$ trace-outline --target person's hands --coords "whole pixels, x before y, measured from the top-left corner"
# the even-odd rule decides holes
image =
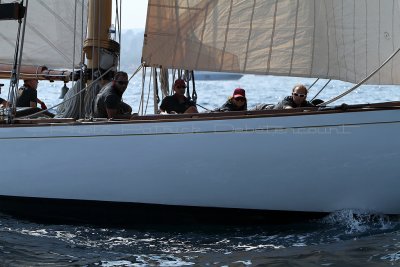
[[[40,105],[42,110],[47,110],[47,107],[44,102],[41,102]]]

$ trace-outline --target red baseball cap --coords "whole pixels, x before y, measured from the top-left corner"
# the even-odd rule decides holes
[[[184,80],[182,79],[177,79],[176,81],[175,79],[174,86],[177,87],[185,87],[186,89],[186,84]]]
[[[241,88],[237,88],[234,90],[233,97],[233,98],[237,98],[240,97],[246,98],[245,94],[245,90]]]

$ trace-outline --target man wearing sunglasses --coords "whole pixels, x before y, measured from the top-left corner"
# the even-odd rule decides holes
[[[163,100],[160,106],[160,111],[163,113],[173,114],[192,113],[198,113],[196,106],[194,102],[185,97],[186,84],[184,80],[180,79],[178,79],[174,82],[174,86],[173,88],[175,92],[175,94],[171,96],[166,96]]]
[[[308,91],[306,87],[304,85],[300,84],[294,87],[292,91],[292,95],[286,97],[273,108],[276,109],[287,109],[303,107],[311,107],[315,106],[306,100],[306,99]]]
[[[127,119],[131,118],[132,108],[127,104],[122,101],[122,97],[127,87],[128,83],[128,76],[126,72],[119,71],[115,74],[113,80],[102,88],[96,98],[95,107],[95,117],[99,118],[118,119]]]

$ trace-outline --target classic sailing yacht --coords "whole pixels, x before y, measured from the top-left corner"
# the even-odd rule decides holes
[[[268,222],[283,219],[297,219],[303,215],[321,215],[343,209],[353,209],[388,214],[400,214],[399,174],[400,148],[398,137],[400,130],[400,102],[348,106],[346,111],[333,106],[325,109],[309,108],[280,111],[260,111],[173,115],[156,115],[140,116],[134,120],[105,121],[93,119],[19,119],[12,116],[3,121],[0,130],[2,173],[0,181],[0,211],[44,219],[60,218],[61,222],[84,221],[125,223],[152,222]],[[167,69],[196,70],[325,78],[357,82],[367,77],[370,84],[400,84],[400,59],[397,53],[400,46],[400,9],[398,1],[355,0],[349,1],[315,0],[250,1],[204,0],[199,1],[149,0],[142,66],[160,69],[165,75]],[[108,71],[115,70],[120,45],[109,38],[111,0],[67,1],[41,0],[28,2],[25,19],[26,25],[21,62],[14,61],[12,46],[16,41],[5,41],[16,32],[16,21],[2,21],[0,61],[16,65],[46,65],[46,68],[20,69],[18,77],[38,77],[42,79],[81,80],[79,84],[89,84]],[[64,68],[70,72],[57,71],[54,75],[47,68]],[[312,172],[303,172],[304,166],[315,166]],[[72,36],[86,36],[85,42]],[[86,27],[86,13],[89,19]]]

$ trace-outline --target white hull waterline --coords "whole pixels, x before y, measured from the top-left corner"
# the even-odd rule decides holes
[[[27,197],[70,200],[85,200],[204,207],[232,208],[271,211],[330,212],[343,209],[359,209],[388,214],[400,214],[399,174],[400,148],[398,137],[400,130],[400,109],[346,112],[306,112],[300,115],[291,114],[275,116],[261,115],[245,118],[185,119],[181,121],[164,121],[93,123],[69,125],[59,125],[3,127],[0,132],[0,143],[4,152],[1,156],[2,168],[2,178],[0,182],[0,195],[8,197]]]

